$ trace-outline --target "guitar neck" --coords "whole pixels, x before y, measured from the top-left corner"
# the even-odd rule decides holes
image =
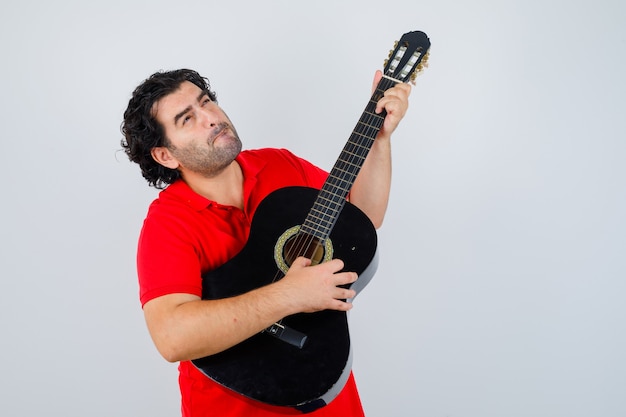
[[[358,122],[331,171],[314,204],[301,227],[301,231],[323,240],[329,236],[339,215],[345,204],[346,199],[384,121],[386,114],[384,110],[379,114],[375,113],[376,105],[379,99],[383,96],[384,92],[399,82],[390,78],[382,77]]]

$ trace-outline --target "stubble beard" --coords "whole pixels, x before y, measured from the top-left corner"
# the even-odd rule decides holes
[[[216,130],[219,134],[214,134],[208,139],[206,143],[193,143],[183,147],[175,147],[171,144],[169,148],[172,154],[186,170],[210,178],[214,177],[220,173],[229,166],[241,151],[242,144],[235,129],[231,125],[225,124],[219,126]]]

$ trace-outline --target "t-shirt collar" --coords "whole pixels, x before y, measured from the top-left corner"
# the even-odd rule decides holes
[[[194,209],[199,211],[211,206],[219,207],[221,205],[198,194],[191,189],[182,179],[178,179],[161,192],[160,197],[172,197],[184,201]],[[244,205],[248,198],[257,181],[257,175],[263,168],[267,162],[253,153],[243,151],[235,158],[242,170],[244,179]]]

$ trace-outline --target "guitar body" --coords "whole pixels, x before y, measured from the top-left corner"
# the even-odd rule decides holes
[[[351,348],[346,312],[328,311],[293,315],[281,321],[284,326],[306,335],[306,340],[301,347],[286,342],[266,332],[262,332],[223,352],[192,361],[206,375],[217,382],[245,396],[268,404],[293,407],[306,411],[311,411],[330,402],[342,389],[349,376],[351,365]],[[268,284],[283,275],[276,263],[276,246],[286,231],[303,223],[320,190],[304,187],[286,187],[273,192],[261,202],[252,221],[249,239],[243,250],[226,264],[206,274],[203,278],[203,299],[218,299],[238,295]],[[333,257],[344,261],[346,271],[356,271],[360,278],[350,287],[359,292],[373,276],[376,265],[377,238],[375,229],[366,215],[353,205],[347,202],[338,218],[330,235]]]

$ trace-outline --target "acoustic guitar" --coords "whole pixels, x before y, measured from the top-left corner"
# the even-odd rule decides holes
[[[359,279],[349,287],[358,293],[372,278],[377,266],[377,238],[375,229],[365,214],[347,201],[348,194],[383,123],[386,113],[375,114],[376,104],[386,90],[401,82],[412,82],[427,62],[430,42],[425,32],[415,31],[404,34],[396,44],[384,66],[383,76],[321,190],[304,187],[286,187],[273,192],[260,203],[251,224],[249,239],[241,252],[225,264],[203,276],[203,299],[218,299],[238,295],[281,279],[298,256],[305,256],[317,264],[335,258],[344,260],[344,270],[357,272]],[[352,355],[347,316],[345,312],[327,310],[308,314],[303,313],[286,317],[258,334],[222,352],[191,361],[199,370],[218,383],[244,396],[267,404],[295,408],[303,412],[311,412],[331,402],[343,388],[351,372]]]

